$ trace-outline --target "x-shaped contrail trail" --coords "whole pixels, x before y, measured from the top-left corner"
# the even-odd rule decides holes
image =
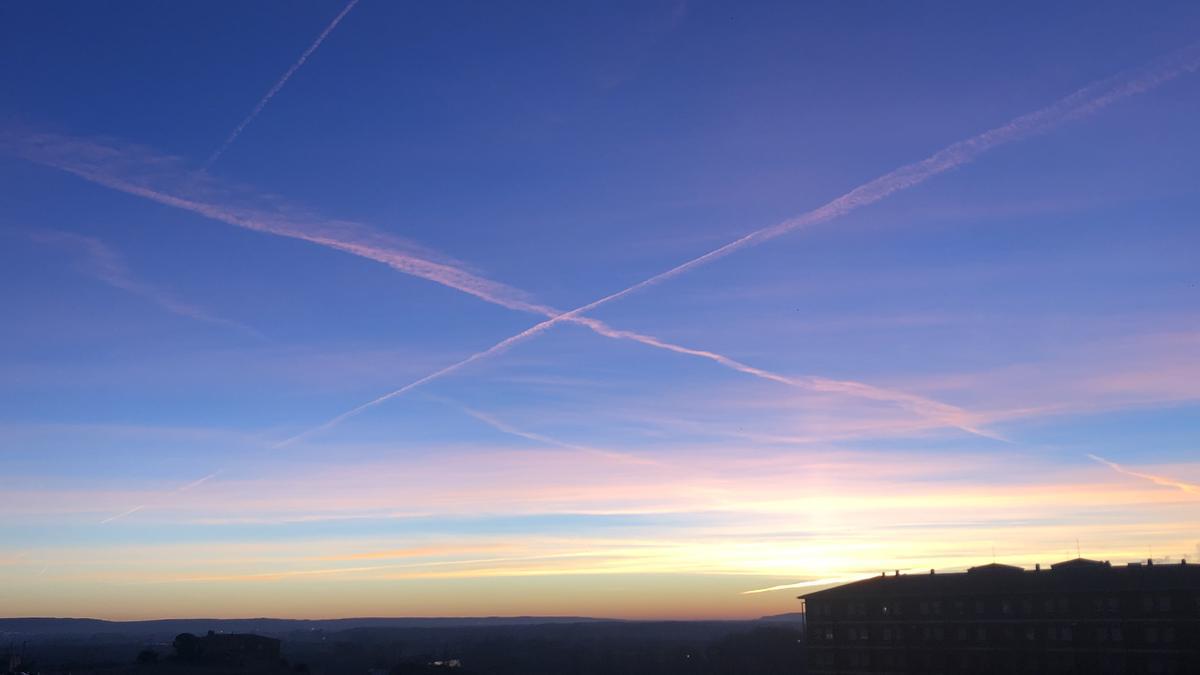
[[[796,229],[828,221],[969,162],[989,149],[1051,128],[1066,121],[1088,114],[1123,98],[1149,89],[1198,67],[1200,48],[1195,44],[1151,66],[1090,85],[1048,107],[967,140],[952,145],[921,162],[913,163],[865,184],[815,210],[755,232],[627,288],[567,312],[531,302],[521,292],[449,264],[432,261],[354,223],[314,220],[238,207],[229,207],[156,189],[144,179],[128,179],[112,173],[110,165],[124,166],[121,149],[44,134],[35,134],[4,143],[11,150],[34,161],[68,171],[92,182],[251,230],[300,239],[375,260],[407,274],[421,277],[509,308],[545,315],[548,319],[485,350],[335,417],[326,423],[277,444],[277,448],[333,426],[362,411],[495,354],[563,322],[578,323],[606,337],[631,340],[673,352],[705,358],[738,371],[796,387],[853,395],[900,404],[930,419],[982,435],[977,417],[959,408],[911,394],[892,391],[865,384],[809,376],[788,377],[736,361],[721,354],[675,345],[648,335],[617,329],[583,314],[636,291],[661,282],[746,247],[766,241]],[[150,157],[147,164],[158,170],[168,165],[160,157]]]
[[[213,201],[211,179],[189,173],[179,181],[201,196],[155,186],[164,179],[179,178],[170,174],[171,160],[136,147],[123,148],[46,133],[9,133],[0,132],[0,147],[35,162],[60,169],[92,182],[245,229],[298,239],[376,261],[403,273],[425,279],[509,309],[555,318],[563,314],[561,310],[535,302],[520,290],[477,275],[452,262],[440,261],[409,243],[353,222],[324,220],[304,213],[271,211],[238,205],[220,204]],[[965,410],[906,392],[890,390],[859,382],[835,380],[813,376],[789,377],[737,361],[725,355],[671,343],[656,337],[612,327],[596,318],[576,315],[561,318],[613,339],[628,340],[672,352],[705,359],[746,374],[803,389],[853,396],[894,403],[942,426],[959,428],[976,434],[993,436],[979,429],[978,418]],[[126,175],[131,167],[152,170],[150,176]],[[308,433],[282,441],[277,448],[294,442]]]
[[[498,354],[563,322],[580,320],[588,312],[651,286],[656,285],[745,248],[763,243],[796,230],[827,222],[883,199],[892,194],[918,185],[933,177],[969,163],[989,150],[1051,129],[1065,122],[1092,114],[1123,98],[1150,90],[1172,79],[1200,68],[1200,46],[1198,42],[1145,68],[1121,74],[1089,85],[1040,110],[1018,117],[1006,124],[949,146],[918,162],[906,165],[862,185],[818,208],[777,224],[759,229],[713,250],[621,290],[552,317],[468,357],[354,408],[300,435],[287,440],[283,444],[332,427],[361,412],[461,369],[471,364]]]

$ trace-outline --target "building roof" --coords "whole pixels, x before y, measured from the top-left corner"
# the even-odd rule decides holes
[[[892,597],[1005,593],[1038,593],[1068,591],[1107,591],[1112,592],[1146,590],[1200,589],[1200,565],[1181,563],[1165,564],[1134,564],[1114,566],[1107,562],[1077,558],[1034,570],[994,563],[971,568],[966,572],[883,575],[799,596],[806,600],[815,598]]]
[[[1111,565],[1108,561],[1099,561],[1087,559],[1078,556],[1077,558],[1052,564],[1050,568],[1054,570],[1065,569],[1081,569],[1086,568],[1107,567]]]

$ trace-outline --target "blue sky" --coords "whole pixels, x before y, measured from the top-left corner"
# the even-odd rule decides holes
[[[748,616],[792,609],[794,593],[741,591],[902,568],[961,567],[992,556],[1028,566],[1066,555],[1078,537],[1093,557],[1197,556],[1199,346],[1197,205],[1200,8],[1191,3],[1014,5],[799,3],[408,4],[360,2],[77,5],[52,2],[5,6],[0,23],[0,183],[0,313],[0,468],[19,488],[3,496],[0,602],[16,613],[137,617],[172,614],[324,616],[551,612],[662,617]],[[999,131],[1000,143],[877,200],[723,257],[585,313],[600,325],[568,321],[342,420],[338,416],[480,352],[554,315],[627,288],[753,232],[815,210],[862,185],[1031,113],[1052,111],[1036,134]],[[212,163],[206,162],[288,70],[294,71]],[[533,591],[482,597],[478,585],[499,579]],[[322,584],[345,590],[305,605],[290,598]],[[144,591],[113,606],[129,583]],[[303,63],[297,60],[345,12]]]

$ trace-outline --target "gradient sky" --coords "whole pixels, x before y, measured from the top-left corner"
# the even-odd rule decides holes
[[[1200,133],[1200,4],[1012,3],[437,3],[246,2],[5,3],[0,15],[0,517],[0,613],[111,618],[539,614],[682,618],[743,617],[798,610],[797,587],[748,592],[901,570],[956,569],[991,560],[1032,566],[1082,554],[1103,559],[1200,557]],[[486,351],[542,321],[635,285],[753,232],[783,223],[725,255]]]

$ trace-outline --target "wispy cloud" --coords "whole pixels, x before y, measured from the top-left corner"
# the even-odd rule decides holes
[[[479,544],[470,546],[456,545],[451,546],[445,545],[425,546],[364,552],[333,556],[322,556],[320,560],[382,560],[416,558],[428,558],[461,555],[466,553],[477,554],[483,552],[493,552],[513,549],[512,547],[498,544]]]
[[[1200,484],[1191,483],[1171,478],[1148,473],[1131,470],[1117,463],[1089,453],[1087,457],[1110,468],[1119,473],[1133,477],[1143,479],[1164,487],[1168,487],[1194,494],[1200,494]]]
[[[219,482],[207,477],[206,490],[182,489],[173,495],[171,521],[196,519],[295,522],[308,517],[390,520],[415,518],[520,517],[550,514],[565,515],[745,514],[749,523],[800,517],[802,522],[841,521],[860,525],[876,520],[944,520],[947,512],[963,518],[978,516],[1018,518],[1039,517],[1048,510],[1067,515],[1091,508],[1182,508],[1178,494],[1144,481],[1107,481],[1093,473],[1027,455],[966,453],[936,457],[913,452],[763,451],[744,445],[728,445],[721,454],[682,447],[656,464],[634,465],[589,453],[560,450],[515,451],[500,447],[474,448],[469,452],[447,448],[401,461],[362,461],[353,466],[317,465],[242,474]],[[38,491],[12,489],[0,502],[10,513],[62,517],[128,504],[159,506],[166,495],[135,485],[126,490],[47,485]],[[1019,475],[1001,474],[1000,468],[1016,464],[1023,468]]]
[[[238,322],[213,315],[193,305],[183,302],[164,291],[136,278],[128,268],[120,254],[112,248],[97,238],[65,232],[49,230],[36,230],[30,236],[37,242],[74,249],[85,255],[84,268],[90,275],[111,286],[139,296],[156,304],[169,312],[200,321],[230,327],[262,339],[262,334],[255,329]]]
[[[321,45],[328,36],[360,0],[350,0],[302,54],[297,61],[290,66],[275,84],[271,87],[250,112],[237,126],[203,165],[205,169],[209,168],[234,142],[244,130],[261,112],[286,84],[291,77],[303,66],[308,59]]]
[[[1200,332],[1190,327],[1191,314],[1154,316],[1117,316],[1114,321],[1094,323],[1078,320],[1070,339],[1061,348],[1049,350],[1039,359],[978,371],[903,378],[897,386],[942,395],[955,394],[986,422],[1009,423],[1032,418],[1087,415],[1146,407],[1175,406],[1200,400]],[[1157,330],[1145,331],[1147,325],[1157,326]],[[1174,324],[1182,324],[1168,330],[1163,327]]]
[[[818,208],[782,222],[756,230],[722,246],[626,288],[552,317],[468,357],[335,417],[313,431],[327,429],[369,408],[406,393],[481,360],[501,354],[518,344],[564,322],[577,320],[590,311],[713,262],[745,248],[761,244],[794,231],[831,221],[858,209],[875,203],[893,194],[919,185],[933,177],[970,163],[991,149],[1049,131],[1064,123],[1092,114],[1126,97],[1147,91],[1172,79],[1200,68],[1200,44],[1195,44],[1143,69],[1121,74],[1089,85],[1043,109],[1021,116],[1001,126],[949,146],[918,162],[901,167],[856,188]]]

